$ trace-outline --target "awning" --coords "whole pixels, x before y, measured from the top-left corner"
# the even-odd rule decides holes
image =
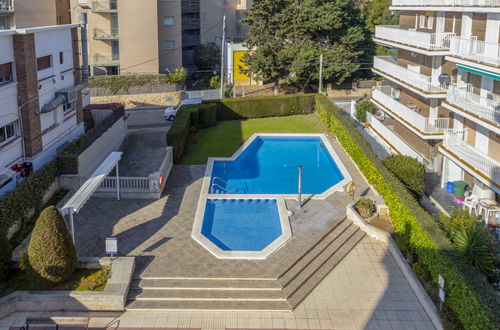
[[[456,65],[457,69],[459,69],[472,73],[488,77],[496,80],[500,80],[500,75],[488,71],[470,67],[462,65]]]
[[[41,110],[41,113],[47,113],[52,111],[56,109],[61,105],[65,103],[66,103],[66,99],[64,96],[60,95],[58,95],[52,100],[43,106]]]

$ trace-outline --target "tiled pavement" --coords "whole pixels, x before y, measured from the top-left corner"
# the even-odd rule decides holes
[[[78,316],[87,315],[91,316],[90,326],[98,328],[106,327],[111,328],[173,328],[224,329],[228,328],[249,329],[386,329],[434,329],[428,317],[396,264],[395,260],[385,245],[366,236],[350,253],[312,292],[294,312],[224,312],[182,311],[170,312],[166,311],[150,312],[100,313],[58,313],[50,315]],[[8,330],[8,326],[22,326],[27,313],[17,313],[0,322],[0,330]]]

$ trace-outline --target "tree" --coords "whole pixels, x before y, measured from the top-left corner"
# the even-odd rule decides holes
[[[359,69],[358,58],[363,52],[360,47],[366,36],[362,22],[360,12],[352,0],[262,0],[254,2],[244,21],[250,27],[249,36],[245,45],[254,50],[245,56],[244,61],[249,67],[248,71],[259,79],[273,81],[276,87],[279,80],[284,79],[293,84],[302,85],[308,81],[319,79],[318,61],[321,53],[324,58],[324,67],[323,74],[324,80],[339,84],[343,82]]]
[[[364,21],[366,28],[370,33],[373,36],[375,32],[375,25],[397,25],[399,21],[399,15],[392,13],[389,8],[392,0],[372,0],[364,5],[362,9]],[[369,46],[371,47],[370,53],[377,55],[391,55],[391,51],[381,45],[372,43],[371,42]]]
[[[67,227],[59,211],[53,206],[48,206],[40,215],[34,227],[28,249],[28,259],[31,270],[44,280],[55,283],[62,282],[71,276],[76,266],[77,260],[76,251]]]
[[[211,42],[199,45],[194,48],[194,53],[195,63],[199,69],[204,70],[212,70],[218,67],[221,58],[220,49],[215,43]]]
[[[8,239],[4,232],[0,231],[0,280],[3,280],[6,276],[9,270],[11,261],[12,252],[10,244]]]

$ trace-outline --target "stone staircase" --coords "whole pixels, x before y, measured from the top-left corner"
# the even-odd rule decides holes
[[[366,234],[346,218],[336,222],[328,232],[290,266],[277,278],[251,278],[247,279],[237,278],[134,278],[131,284],[128,299],[127,310],[191,310],[195,309],[210,310],[264,310],[287,311],[293,310],[321,281],[361,240]]]

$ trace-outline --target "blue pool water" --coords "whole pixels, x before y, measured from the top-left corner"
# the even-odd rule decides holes
[[[320,194],[344,179],[336,163],[319,137],[267,137],[257,137],[240,155],[235,161],[214,161],[211,186],[218,193],[228,192],[242,194],[296,194],[298,189],[298,165],[303,165],[303,194]]]
[[[228,251],[259,251],[263,249],[271,243],[282,234],[282,230],[280,222],[278,208],[276,200],[261,199],[255,200],[245,199],[209,199],[207,201],[202,228],[202,234],[223,250]]]

